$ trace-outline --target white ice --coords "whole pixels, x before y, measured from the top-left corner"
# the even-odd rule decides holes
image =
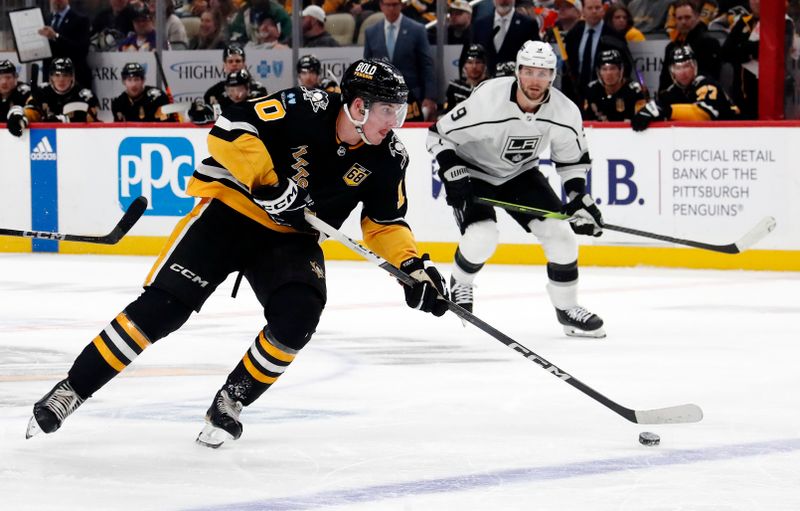
[[[275,386],[243,412],[244,437],[215,451],[194,444],[210,400],[263,324],[260,308],[246,285],[237,300],[229,298],[232,277],[180,331],[154,344],[119,377],[95,394],[55,434],[23,439],[32,404],[64,376],[76,355],[135,295],[154,258],[135,257],[0,254],[0,509],[7,510],[487,510],[800,510],[800,277],[797,273],[581,268],[582,303],[606,319],[606,340],[579,340],[563,336],[545,292],[543,267],[488,265],[478,278],[476,315],[627,408],[643,409],[696,402],[706,415],[698,424],[651,426],[633,425],[471,325],[465,328],[453,314],[438,319],[406,308],[397,282],[367,262],[328,262],[329,302],[315,337]],[[638,444],[638,432],[648,430],[662,436],[658,448]]]

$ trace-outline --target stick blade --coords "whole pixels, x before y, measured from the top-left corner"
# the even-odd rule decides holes
[[[703,413],[701,408],[694,404],[686,404],[671,407],[647,410],[639,410],[635,411],[636,424],[657,424],[680,423],[693,423],[701,421],[703,417]]]
[[[774,230],[777,224],[774,217],[768,216],[763,219],[752,229],[734,244],[740,253],[748,249],[767,235]]]

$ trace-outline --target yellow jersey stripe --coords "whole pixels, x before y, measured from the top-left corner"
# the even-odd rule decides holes
[[[225,168],[240,182],[252,190],[260,186],[273,186],[278,183],[278,179],[271,156],[264,144],[258,137],[245,133],[229,142],[210,133],[207,138],[207,142],[210,155]]]
[[[118,372],[121,372],[127,366],[121,362],[110,350],[100,336],[94,337],[93,343],[96,348],[105,361],[114,369]]]
[[[115,319],[125,331],[142,350],[148,347],[151,343],[146,337],[133,323],[124,312],[121,312]]]
[[[259,335],[258,340],[262,348],[271,356],[281,361],[289,363],[292,362],[296,355],[289,354],[279,349],[267,341],[262,330]]]
[[[278,378],[266,375],[257,369],[253,364],[249,357],[249,353],[246,353],[242,360],[245,367],[252,377],[258,381],[265,384],[271,384],[275,382]]]
[[[368,248],[397,267],[405,260],[418,255],[416,242],[411,231],[407,226],[399,224],[379,224],[365,217],[361,222],[364,241]]]

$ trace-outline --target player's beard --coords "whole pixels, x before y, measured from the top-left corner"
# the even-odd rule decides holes
[[[533,87],[520,87],[522,94],[530,101],[538,104],[543,102],[546,97],[549,87],[537,90]]]

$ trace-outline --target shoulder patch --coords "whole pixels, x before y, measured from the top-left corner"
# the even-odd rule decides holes
[[[629,82],[629,88],[636,92],[640,92],[642,91],[642,87],[638,81],[633,81]]]
[[[408,162],[408,154],[403,143],[399,139],[399,138],[395,132],[392,132],[392,137],[389,143],[389,149],[391,154],[393,158],[400,158],[401,169],[406,169]]]
[[[94,96],[91,90],[89,89],[81,89],[79,93],[79,97],[85,101],[87,101],[93,98]]]
[[[154,99],[158,98],[158,97],[162,96],[162,91],[157,88],[154,87],[148,90],[148,96]]]
[[[19,83],[17,86],[17,89],[21,95],[26,95],[31,92],[31,86],[25,83]]]
[[[328,94],[324,91],[319,89],[308,89],[304,87],[300,87],[303,93],[303,99],[310,103],[315,113],[320,110],[326,110],[329,104]]]

